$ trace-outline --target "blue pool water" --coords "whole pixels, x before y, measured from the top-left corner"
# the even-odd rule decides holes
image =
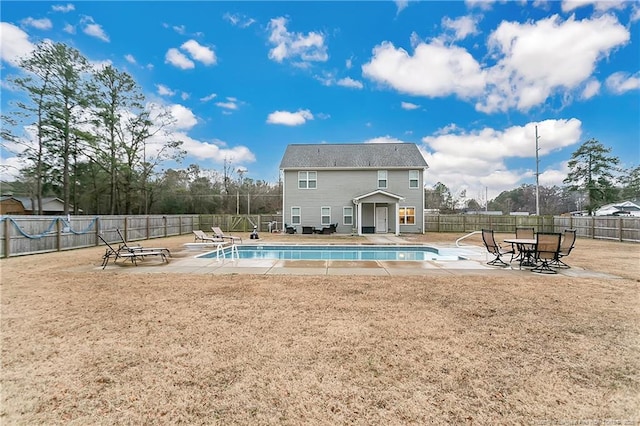
[[[305,245],[237,245],[239,259],[271,259],[294,260],[398,260],[403,261],[448,260],[458,260],[462,258],[455,255],[441,255],[436,248],[423,246],[377,246],[355,245],[333,245],[329,246]],[[216,251],[197,256],[201,258],[216,258]],[[224,253],[227,259],[231,258],[230,248]]]

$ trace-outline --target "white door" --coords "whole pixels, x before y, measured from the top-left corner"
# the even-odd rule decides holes
[[[388,207],[376,207],[375,212],[376,217],[376,221],[375,232],[378,233],[387,233],[388,227]]]

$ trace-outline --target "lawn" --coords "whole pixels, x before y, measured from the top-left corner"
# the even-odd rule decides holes
[[[531,274],[448,276],[329,276],[197,275],[173,273],[168,264],[164,273],[139,273],[144,266],[100,270],[102,247],[0,260],[2,355],[0,423],[4,424],[221,424],[282,425],[315,424],[637,424],[640,420],[640,244],[580,239],[567,261],[571,266],[616,275],[620,278],[577,278]],[[180,251],[183,243],[193,241],[191,235],[154,240],[152,246],[169,246],[177,257],[191,255]],[[452,242],[461,235],[453,234],[407,236],[408,242]],[[262,239],[304,240],[302,235],[268,236]]]

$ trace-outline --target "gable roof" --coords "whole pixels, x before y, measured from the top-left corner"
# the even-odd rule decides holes
[[[395,143],[365,144],[298,144],[288,145],[280,165],[280,169],[322,168],[427,168],[428,166],[416,144],[410,143]]]
[[[63,206],[64,202],[60,198],[54,197],[42,197],[42,207],[44,211],[59,212],[63,212]],[[36,200],[29,197],[19,196],[1,196],[0,201],[3,201],[12,199],[21,203],[26,211],[32,211],[35,209],[34,204],[37,204]]]

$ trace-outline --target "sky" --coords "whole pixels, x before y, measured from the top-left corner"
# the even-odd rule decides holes
[[[96,68],[109,64],[132,75],[150,104],[165,106],[173,114],[172,134],[183,141],[187,156],[181,163],[164,162],[159,169],[184,168],[196,163],[201,169],[222,171],[226,160],[246,177],[273,183],[278,182],[280,161],[288,144],[363,143],[398,142],[418,144],[428,164],[424,185],[445,184],[455,196],[463,193],[481,202],[524,184],[535,184],[538,169],[540,186],[562,185],[572,153],[584,142],[595,137],[628,169],[640,164],[640,3],[632,1],[420,1],[242,1],[40,2],[3,0],[0,7],[1,109],[7,112],[18,95],[6,82],[7,76],[18,75],[17,60],[30,52],[36,43],[46,40],[64,43],[79,50]],[[21,148],[4,143],[0,153],[2,180],[10,179],[20,166],[16,155]],[[536,163],[536,127],[538,136],[538,159]]]

